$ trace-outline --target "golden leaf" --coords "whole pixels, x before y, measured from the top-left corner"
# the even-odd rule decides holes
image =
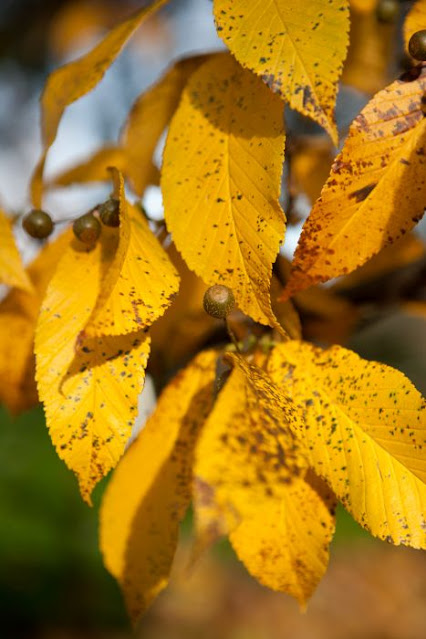
[[[395,51],[396,24],[392,22],[384,23],[377,19],[375,8],[371,11],[351,10],[350,43],[346,62],[343,69],[342,82],[363,92],[371,95],[384,88],[393,78],[394,71],[391,67],[392,56]]]
[[[362,13],[368,13],[375,12],[379,0],[350,0],[350,8],[355,11]]]
[[[7,406],[12,413],[17,414],[32,407],[38,403],[38,397],[35,379],[35,366],[33,350],[34,335],[39,309],[49,281],[63,252],[64,248],[69,241],[69,234],[63,234],[52,242],[44,245],[37,257],[29,266],[26,273],[28,280],[32,285],[32,292],[15,288],[6,297],[0,304],[0,401]]]
[[[258,505],[258,509],[252,518],[246,519],[231,533],[230,540],[239,558],[255,578],[262,584],[272,589],[292,595],[304,607],[327,569],[329,557],[329,546],[335,530],[334,499],[330,492],[325,499],[308,481],[296,477],[284,490],[281,499],[266,499]]]
[[[214,407],[203,429],[197,446],[195,462],[196,490],[195,503],[199,537],[210,534],[212,504],[224,514],[229,532],[245,518],[255,516],[259,503],[268,498],[281,499],[293,477],[304,476],[307,466],[303,448],[292,430],[300,431],[299,412],[292,402],[282,398],[270,379],[260,368],[248,364],[241,357],[229,354],[225,357],[234,365],[234,369],[219,394]]]
[[[303,443],[295,437],[294,430],[298,433],[302,427],[300,412],[292,402],[279,394],[267,374],[236,356],[227,356],[234,364],[234,370],[219,395],[202,431],[196,451],[195,474],[195,505],[198,551],[221,535],[228,533],[236,552],[253,576],[266,586],[292,594],[304,605],[325,572],[328,561],[328,546],[334,532],[333,499],[329,494],[328,503],[304,478],[307,463]]]
[[[145,369],[149,351],[149,339],[142,331],[121,337],[88,338],[82,332],[91,314],[99,294],[103,271],[113,257],[106,227],[104,226],[100,242],[92,249],[74,239],[68,246],[49,285],[41,309],[36,332],[35,347],[37,365],[36,373],[39,395],[44,404],[47,423],[51,437],[59,455],[77,475],[83,498],[90,504],[90,494],[94,486],[117,462],[130,435],[137,408],[137,400],[143,386]]]
[[[80,163],[73,167],[64,171],[50,181],[47,187],[64,187],[76,183],[81,183],[101,181],[108,181],[111,177],[107,167],[113,166],[125,173],[127,159],[124,150],[117,146],[105,146],[94,153],[85,161]]]
[[[173,302],[163,315],[152,326],[150,333],[152,341],[152,352],[150,360],[150,366],[162,370],[159,374],[164,374],[164,370],[174,370],[184,361],[193,356],[200,347],[214,332],[223,327],[223,322],[212,317],[203,310],[203,299],[206,287],[203,281],[190,271],[172,243],[167,250],[167,254],[178,272],[181,282],[180,288]]]
[[[192,74],[183,93],[181,102],[171,123],[166,145],[161,179],[167,225],[178,249],[189,266],[209,285],[220,283],[232,287],[237,303],[243,311],[257,321],[274,326],[277,322],[271,310],[269,292],[272,267],[284,234],[285,219],[278,201],[284,149],[283,104],[254,75],[240,67],[229,54],[219,54],[212,57]]]
[[[16,246],[12,230],[12,222],[0,209],[0,236],[1,240],[0,249],[0,283],[5,284],[12,287],[16,287],[29,292],[31,291],[31,283],[21,261],[20,255]]]
[[[209,412],[213,401],[213,383],[216,355],[215,351],[207,351],[198,355],[185,370],[181,371],[164,390],[152,415],[136,440],[128,450],[114,473],[103,499],[100,516],[100,544],[106,566],[118,581],[123,591],[128,611],[135,622],[152,601],[167,585],[171,566],[177,545],[179,524],[185,513],[191,497],[193,451],[197,435]]]
[[[325,479],[336,495],[357,521],[374,535],[391,542],[426,549],[425,515],[426,506],[426,403],[414,386],[402,373],[385,365],[363,360],[354,353],[337,346],[324,351],[308,343],[294,341],[278,345],[273,351],[268,362],[268,371],[284,396],[290,398],[305,415],[300,434],[308,449],[310,461],[316,473]]]
[[[331,289],[320,286],[314,286],[296,293],[292,300],[297,310],[301,315],[303,328],[302,333],[304,338],[308,340],[319,340],[323,343],[336,344],[344,344],[353,332],[359,319],[359,311],[355,305],[335,293]],[[288,279],[291,266],[289,261],[280,255],[276,263],[277,269],[284,281]],[[288,331],[290,336],[297,339],[301,335],[295,336]],[[278,315],[280,322],[282,316]]]
[[[334,111],[338,80],[341,73],[349,41],[349,10],[347,0],[330,0],[326,4],[321,0],[315,0],[302,4],[295,0],[214,0],[214,11],[219,35],[241,64],[258,74],[269,87],[287,101],[291,107],[310,117],[326,129],[337,144],[337,131],[334,119]]]
[[[178,106],[182,91],[191,74],[208,58],[204,55],[199,55],[178,61],[163,75],[159,81],[137,98],[130,112],[121,140],[122,146],[127,158],[127,174],[136,193],[141,197],[148,183],[152,183],[150,176],[152,172],[152,157],[160,137]]]
[[[291,275],[285,291],[288,296],[309,286],[352,271],[412,228],[423,215],[426,198],[426,121],[421,110],[421,98],[426,88],[426,66],[418,78],[410,82],[398,80],[376,95],[353,122],[343,149],[334,162],[329,179],[304,226],[294,258]]]
[[[417,0],[410,10],[405,20],[403,29],[405,46],[408,50],[408,44],[411,37],[417,31],[426,29],[426,0]]]
[[[426,252],[426,247],[424,242],[418,237],[412,233],[403,236],[392,245],[385,248],[359,268],[340,279],[333,285],[331,290],[338,293],[359,287],[368,282],[378,280],[385,275],[414,263],[422,259]]]
[[[290,173],[291,189],[292,193],[304,193],[309,199],[311,203],[314,203],[320,194],[322,188],[329,174],[334,156],[331,142],[324,136],[312,136],[306,141],[296,145],[294,150],[291,154]]]
[[[92,314],[85,328],[86,335],[121,335],[146,328],[162,315],[179,287],[179,278],[165,251],[150,229],[148,223],[140,209],[127,203],[124,194],[124,184],[122,175],[113,168],[115,177],[118,182],[116,196],[120,203],[120,224],[119,235],[116,229],[111,231],[118,243],[113,257],[103,275],[99,296]]]
[[[145,7],[114,27],[91,51],[76,60],[57,69],[49,75],[41,97],[41,116],[43,149],[41,157],[34,172],[31,183],[31,194],[33,205],[37,208],[41,207],[43,191],[43,175],[45,162],[48,150],[55,140],[59,124],[66,107],[92,90],[100,81],[127,41],[142,22],[167,2],[167,0],[155,0],[149,7]]]

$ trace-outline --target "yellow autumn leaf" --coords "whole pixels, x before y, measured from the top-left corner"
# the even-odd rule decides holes
[[[426,403],[414,386],[402,373],[385,365],[363,360],[351,351],[336,346],[324,351],[308,343],[292,341],[276,346],[268,360],[268,372],[284,396],[292,399],[304,414],[300,435],[307,446],[310,462],[315,472],[326,480],[336,495],[357,521],[374,535],[395,544],[402,544],[418,548],[426,548],[425,512],[426,506]]]
[[[367,283],[377,281],[384,276],[409,265],[415,263],[423,258],[426,253],[426,245],[424,241],[412,233],[404,236],[391,245],[385,248],[359,268],[340,279],[331,287],[332,292],[346,292],[361,287]]]
[[[12,287],[16,287],[27,291],[31,291],[31,283],[24,268],[17,248],[15,242],[12,230],[12,222],[1,209],[0,211],[0,284],[5,284]]]
[[[229,354],[225,357],[234,367],[232,372],[224,387],[219,393],[217,400],[200,436],[196,451],[195,464],[196,491],[195,502],[199,534],[201,538],[207,531],[203,530],[206,519],[203,512],[213,504],[224,513],[229,532],[244,519],[255,514],[259,503],[270,497],[281,498],[292,479],[305,474],[307,466],[303,448],[293,432],[300,430],[299,412],[292,402],[282,398],[270,379],[260,368],[248,364],[242,357]]]
[[[352,271],[412,228],[423,216],[426,197],[426,121],[421,110],[421,98],[426,88],[426,66],[417,79],[409,82],[397,80],[375,96],[352,123],[345,145],[333,164],[330,176],[304,226],[294,258],[291,275],[285,291],[286,297],[309,286]]]
[[[212,57],[192,74],[183,92],[180,104],[172,120],[166,144],[161,181],[167,225],[178,249],[189,266],[209,285],[221,283],[232,288],[238,305],[247,315],[264,324],[277,325],[270,304],[269,289],[273,263],[284,235],[285,218],[278,201],[280,190],[284,146],[283,105],[254,75],[240,67],[229,54],[219,54]]]
[[[368,13],[375,12],[379,0],[350,0],[350,8],[355,11],[362,13]]]
[[[0,400],[12,413],[17,414],[32,407],[38,403],[38,397],[35,378],[34,341],[35,328],[41,303],[50,279],[63,252],[64,248],[69,241],[69,234],[65,233],[59,236],[52,242],[44,245],[40,252],[27,269],[26,274],[32,285],[31,292],[16,288],[12,289],[6,297],[0,304]]]
[[[204,55],[199,55],[178,61],[161,77],[159,81],[137,98],[131,110],[121,139],[121,143],[127,159],[127,174],[136,193],[141,197],[149,181],[152,170],[152,158],[159,139],[178,106],[181,94],[190,75],[208,58]]]
[[[162,317],[155,321],[150,330],[152,342],[152,351],[150,361],[151,370],[164,374],[164,370],[173,370],[179,367],[182,361],[186,361],[198,351],[203,343],[207,341],[223,323],[207,314],[203,308],[203,299],[206,287],[202,280],[189,270],[172,242],[167,249],[167,254],[178,272],[181,283],[179,290],[173,302]]]
[[[281,499],[269,498],[260,503],[254,517],[245,520],[231,533],[230,540],[237,555],[254,577],[262,584],[272,589],[292,595],[304,607],[327,569],[329,558],[329,546],[335,530],[334,499],[330,492],[327,500],[302,478],[295,478],[284,490]]]
[[[394,78],[394,69],[391,64],[395,50],[396,22],[383,22],[378,20],[374,6],[373,11],[352,10],[351,15],[350,40],[347,58],[343,68],[342,82],[363,92],[372,95],[386,86]]]
[[[113,168],[117,183],[116,197],[120,203],[120,229],[111,231],[117,243],[114,256],[104,271],[98,300],[85,328],[86,335],[122,335],[146,328],[162,315],[171,302],[172,298],[179,288],[179,277],[165,251],[151,230],[142,210],[126,202],[124,194],[124,183],[122,175]]]
[[[332,145],[328,138],[324,136],[309,136],[306,141],[302,140],[299,144],[296,144],[294,149],[291,153],[290,170],[290,189],[293,194],[304,193],[309,199],[312,204],[316,201],[329,174],[334,156]]]
[[[117,25],[89,52],[76,60],[57,69],[49,75],[41,97],[41,119],[43,151],[32,178],[31,185],[31,196],[34,207],[41,208],[43,190],[43,175],[45,162],[48,151],[56,137],[59,124],[66,107],[88,93],[100,82],[106,71],[114,61],[127,41],[143,21],[167,2],[167,0],[155,0],[150,6],[142,8],[127,19]]]
[[[300,314],[303,327],[302,331],[304,339],[311,340],[318,340],[322,343],[335,344],[344,344],[353,332],[359,319],[359,310],[354,304],[335,293],[333,289],[318,286],[314,286],[296,293],[292,300],[296,309]],[[277,270],[285,282],[289,278],[291,265],[289,261],[280,254],[276,263]],[[289,332],[290,337],[297,338],[301,335],[295,337]]]
[[[271,282],[271,288],[272,308],[275,315],[289,337],[293,339],[300,339],[302,336],[302,328],[299,315],[291,299],[282,302],[277,299],[282,289],[282,285],[276,276],[273,274]]]
[[[145,369],[149,352],[149,339],[143,331],[120,337],[89,338],[82,332],[90,316],[99,294],[103,271],[114,255],[106,230],[116,231],[105,227],[96,248],[89,248],[74,239],[69,243],[50,283],[43,301],[37,326],[35,343],[37,384],[40,398],[44,404],[46,419],[52,441],[60,457],[77,476],[83,498],[90,504],[90,494],[94,486],[116,463],[123,452],[136,416],[137,400],[143,386]]]
[[[197,436],[211,408],[213,397],[213,384],[215,364],[217,355],[214,351],[207,351],[200,354],[170,382],[160,397],[156,408],[135,442],[131,446],[115,471],[104,496],[100,514],[100,545],[106,567],[118,581],[122,589],[128,611],[135,622],[152,601],[167,585],[171,566],[177,545],[179,524],[185,513],[191,497],[193,450]]]
[[[80,163],[73,167],[64,171],[52,179],[47,186],[50,187],[62,187],[77,183],[81,183],[101,181],[106,181],[110,180],[110,174],[107,168],[113,166],[125,173],[126,163],[126,156],[124,150],[117,146],[112,146],[103,147],[90,156],[87,160]]]
[[[334,118],[337,83],[341,73],[349,41],[349,9],[347,0],[329,0],[326,4],[321,0],[312,0],[302,4],[297,0],[214,0],[214,11],[218,34],[241,64],[258,74],[266,84],[288,102],[291,107],[314,120],[327,130],[337,144],[337,131]]]
[[[303,443],[296,439],[293,429],[298,433],[302,427],[298,408],[279,394],[267,374],[236,356],[227,356],[234,364],[234,370],[220,393],[201,433],[196,451],[195,470],[195,508],[198,550],[215,540],[220,535],[227,533],[239,557],[253,576],[268,587],[285,592],[295,597],[304,605],[325,572],[328,561],[328,546],[334,532],[334,499],[329,497],[329,504],[304,478],[307,464]]]
[[[417,0],[408,13],[403,28],[405,46],[408,51],[408,44],[411,37],[417,31],[426,29],[426,0]]]

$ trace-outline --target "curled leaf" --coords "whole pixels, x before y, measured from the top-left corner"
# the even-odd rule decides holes
[[[142,22],[167,2],[167,0],[156,0],[149,6],[143,8],[127,19],[117,25],[89,52],[76,60],[57,69],[49,75],[41,97],[41,117],[43,152],[32,177],[31,186],[31,195],[33,204],[36,209],[41,207],[43,191],[43,175],[45,162],[48,151],[56,137],[59,124],[66,107],[92,90],[100,81],[107,70],[119,54],[123,46]]]
[[[213,382],[216,354],[211,350],[197,356],[186,368],[173,379],[160,396],[156,409],[114,473],[103,499],[100,516],[100,543],[105,565],[118,581],[122,588],[127,608],[134,622],[168,583],[170,570],[177,544],[179,523],[186,512],[191,496],[193,450],[197,436],[209,412],[213,399]]]
[[[105,252],[102,257],[107,266],[103,271],[100,292],[95,307],[85,328],[87,335],[122,335],[146,328],[162,315],[170,303],[179,286],[179,278],[165,251],[151,230],[142,210],[127,203],[125,199],[123,177],[116,169],[112,169],[116,185],[116,198],[119,202],[120,228],[111,230],[103,226],[103,232],[110,241],[108,253],[113,253],[112,259],[105,260]]]

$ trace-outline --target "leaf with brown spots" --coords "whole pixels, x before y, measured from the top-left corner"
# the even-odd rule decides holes
[[[136,193],[141,197],[149,181],[149,177],[152,171],[152,157],[161,136],[178,106],[182,91],[190,76],[208,56],[201,55],[183,59],[177,62],[161,77],[159,81],[137,98],[130,112],[121,140],[122,147],[126,155],[127,163],[126,173]]]
[[[400,372],[382,364],[362,360],[355,353],[337,346],[324,351],[308,343],[293,341],[275,347],[268,361],[268,372],[285,397],[291,399],[304,415],[300,435],[307,446],[310,462],[316,473],[325,479],[336,495],[357,521],[374,535],[395,544],[402,544],[418,548],[426,548],[426,529],[425,525],[426,497],[426,402],[410,381]]]
[[[55,140],[60,122],[66,107],[88,93],[97,85],[116,58],[127,41],[142,22],[167,2],[167,0],[156,0],[149,6],[141,9],[130,17],[117,25],[89,52],[76,60],[57,69],[50,74],[46,82],[41,98],[41,117],[43,152],[31,180],[31,194],[33,205],[37,208],[41,207],[43,191],[43,175],[46,158],[49,149]]]
[[[411,37],[417,31],[426,29],[426,0],[417,0],[408,13],[403,28],[404,40],[406,49],[408,50],[408,44]]]
[[[129,437],[136,414],[138,397],[143,387],[145,369],[149,352],[149,340],[143,331],[119,337],[89,338],[82,333],[99,295],[104,265],[102,258],[110,249],[104,228],[101,239],[94,248],[84,247],[75,239],[68,245],[51,281],[41,308],[35,338],[36,374],[39,396],[43,402],[50,435],[59,455],[77,475],[83,497],[89,504],[92,488],[118,461]]]
[[[273,263],[284,235],[285,217],[278,202],[284,149],[283,104],[250,72],[241,68],[229,54],[219,54],[212,57],[191,75],[169,129],[161,179],[167,225],[178,249],[189,266],[209,285],[220,283],[232,288],[237,302],[243,311],[257,321],[274,327],[276,320],[271,309],[269,291]]]
[[[0,209],[0,284],[5,284],[12,287],[16,287],[26,291],[31,291],[31,283],[24,268],[17,248],[15,242],[12,230],[12,222]]]
[[[263,584],[294,596],[304,605],[325,572],[328,561],[328,547],[334,531],[334,499],[329,495],[328,503],[304,477],[307,466],[303,443],[295,435],[302,427],[299,410],[291,401],[281,396],[266,373],[237,356],[227,356],[235,366],[230,378],[220,392],[214,408],[203,429],[196,451],[195,476],[195,505],[198,550],[213,541],[219,536],[228,533],[238,555],[251,573]]]
[[[294,258],[290,279],[284,292],[287,297],[311,285],[352,271],[414,227],[423,215],[426,199],[426,119],[421,110],[421,98],[426,88],[426,65],[416,80],[410,81],[398,80],[376,95],[353,122],[343,149],[334,162],[329,179],[304,226]]]
[[[200,354],[170,382],[161,395],[155,410],[137,439],[131,446],[114,473],[103,499],[100,516],[100,544],[106,566],[120,584],[130,616],[135,622],[160,592],[166,587],[178,539],[179,524],[185,513],[191,497],[193,449],[199,432],[211,408],[213,400],[213,384],[215,364],[217,355],[214,351],[207,351]]]
[[[112,236],[112,241],[118,242],[113,258],[106,260],[107,265],[104,271],[99,296],[92,314],[85,328],[86,334],[91,336],[100,335],[121,335],[134,332],[149,326],[164,313],[179,287],[179,278],[175,269],[161,245],[151,230],[141,209],[126,202],[124,194],[124,184],[122,175],[113,168],[116,184],[115,197],[120,201],[120,230],[103,228],[103,233],[109,232]]]
[[[41,303],[47,287],[65,247],[69,242],[70,234],[66,233],[61,235],[52,242],[44,245],[39,254],[26,270],[26,274],[33,287],[31,292],[14,288],[0,304],[0,400],[12,413],[17,414],[32,407],[38,403],[38,395],[35,381],[34,338],[35,328]]]
[[[265,83],[289,103],[291,107],[316,121],[328,131],[337,144],[337,131],[334,119],[334,113],[338,79],[341,73],[349,41],[349,9],[347,0],[330,0],[326,3],[321,0],[311,0],[307,3],[301,3],[297,0],[214,0],[214,10],[218,33],[240,63],[260,76]]]
[[[280,499],[268,498],[259,503],[257,511],[253,517],[245,519],[230,535],[230,540],[239,558],[258,581],[269,588],[289,594],[297,599],[304,608],[327,569],[329,558],[329,546],[335,530],[335,499],[331,492],[316,479],[315,483],[321,488],[319,493],[310,482],[298,477],[288,484]]]
[[[239,356],[228,354],[225,359],[235,367],[219,394],[214,407],[206,423],[197,446],[195,464],[196,486],[195,506],[199,537],[210,536],[211,502],[223,513],[229,532],[244,519],[255,515],[260,502],[268,498],[282,499],[294,477],[303,477],[308,467],[303,448],[293,432],[301,429],[299,412],[292,402],[282,398],[270,379],[260,368],[250,365]]]

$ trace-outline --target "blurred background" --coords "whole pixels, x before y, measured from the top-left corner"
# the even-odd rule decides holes
[[[202,559],[190,575],[184,570],[190,526],[189,516],[182,529],[183,542],[170,587],[158,600],[136,630],[136,636],[145,638],[302,639],[423,639],[426,635],[426,556],[418,551],[393,547],[370,538],[343,510],[339,510],[337,533],[332,549],[330,569],[304,615],[289,597],[270,592],[249,578],[226,543],[221,543]],[[80,500],[76,480],[57,457],[47,433],[41,407],[13,418],[5,408],[0,409],[0,637],[58,639],[131,637],[131,631],[117,585],[103,567],[97,544],[97,509],[105,483],[97,488],[92,510]],[[115,23],[143,4],[142,0],[0,0],[0,205],[12,215],[19,215],[28,209],[28,182],[40,151],[38,99],[47,75],[53,69],[87,51]],[[210,0],[176,0],[141,28],[95,90],[67,110],[47,162],[48,178],[81,161],[107,142],[115,142],[134,98],[158,77],[173,59],[186,54],[223,48],[214,27]],[[425,268],[424,247],[397,265],[404,267],[395,276],[393,256],[386,268],[373,272],[373,280],[354,282],[346,289],[340,287],[338,308],[323,300],[316,304],[301,300],[299,307],[305,310],[307,336],[327,344],[331,335],[366,357],[388,363],[404,371],[421,390],[426,391]],[[411,2],[397,2],[399,12],[391,21],[377,18],[377,10],[353,12],[351,47],[339,97],[337,117],[342,135],[369,97],[405,69],[400,26]],[[288,112],[288,155],[292,163],[292,174],[286,166],[282,201],[290,219],[284,252],[291,257],[302,223],[320,187],[312,176],[318,173],[325,181],[335,149],[314,125]],[[51,191],[46,198],[46,207],[56,220],[79,216],[109,194],[109,185],[96,184]],[[161,218],[161,197],[158,187],[150,187],[143,201],[151,216]],[[16,237],[26,262],[32,258],[38,247],[24,236],[17,224]],[[335,333],[355,312],[352,303],[364,311],[356,330]],[[424,235],[424,226],[418,230],[416,242]],[[404,294],[393,294],[399,285]]]

